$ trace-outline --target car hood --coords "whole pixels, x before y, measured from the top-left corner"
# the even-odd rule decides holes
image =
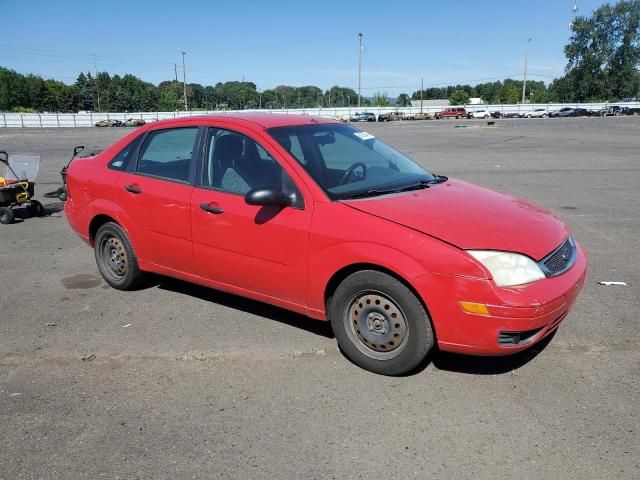
[[[413,229],[442,240],[463,249],[501,250],[522,253],[536,260],[540,260],[561,244],[569,234],[566,226],[562,221],[546,210],[515,197],[500,193],[459,180],[450,179],[444,183],[421,190],[364,199],[343,201],[350,207]]]

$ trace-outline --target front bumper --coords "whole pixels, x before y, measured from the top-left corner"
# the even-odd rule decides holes
[[[416,279],[414,283],[429,309],[439,348],[444,351],[480,355],[509,355],[528,348],[556,330],[571,309],[585,280],[588,261],[585,250],[577,243],[577,255],[575,264],[566,272],[556,277],[547,278],[525,285],[514,287],[497,287],[493,281],[448,275],[425,275]],[[464,312],[459,306],[458,301],[473,302],[488,305],[490,316]]]

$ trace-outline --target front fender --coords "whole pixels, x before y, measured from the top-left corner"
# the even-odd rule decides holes
[[[343,269],[353,265],[368,264],[384,268],[395,273],[411,284],[412,279],[428,273],[422,265],[410,256],[401,251],[385,245],[368,242],[346,242],[329,246],[313,252],[309,258],[307,304],[310,316],[317,318],[325,318],[325,294],[326,288],[334,274]]]

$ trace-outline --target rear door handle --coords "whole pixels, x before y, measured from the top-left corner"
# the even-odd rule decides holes
[[[224,213],[224,209],[222,207],[218,206],[212,206],[211,204],[207,203],[203,203],[199,205],[201,209],[209,213],[216,214],[220,214]]]
[[[138,186],[134,184],[135,185],[125,185],[124,188],[127,191],[134,194],[138,194],[142,193],[142,189]]]

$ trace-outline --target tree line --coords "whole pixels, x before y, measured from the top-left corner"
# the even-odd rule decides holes
[[[0,111],[70,112],[81,111],[123,112],[152,111],[175,111],[184,109],[183,83],[175,81],[165,81],[156,86],[131,75],[110,75],[106,72],[100,72],[95,76],[90,73],[80,73],[75,83],[70,86],[55,80],[45,80],[35,75],[23,75],[12,70],[0,67]],[[189,110],[280,108],[303,108],[357,106],[358,94],[351,88],[336,86],[324,91],[315,85],[298,87],[283,85],[259,92],[254,82],[229,81],[212,86],[189,82],[186,86]],[[364,98],[360,101],[365,105],[371,102]]]
[[[598,8],[588,17],[577,17],[572,24],[572,35],[564,50],[567,60],[565,74],[546,85],[543,81],[528,81],[524,98],[533,103],[562,102],[608,101],[640,96],[640,0],[622,0],[614,5],[606,4]],[[138,111],[175,111],[185,109],[182,83],[175,81],[165,81],[156,86],[129,74],[122,76],[99,72],[94,76],[90,73],[80,73],[74,84],[68,85],[62,82],[33,75],[24,75],[0,66],[0,111],[72,112],[77,111],[133,112]],[[336,85],[325,91],[316,86],[294,86],[282,85],[260,92],[253,82],[230,81],[214,85],[186,84],[187,104],[191,110],[208,110],[274,108],[355,107],[358,103],[358,94],[353,89]],[[485,103],[500,104],[515,104],[522,100],[522,80],[506,79],[502,81],[481,83],[476,85],[453,85],[400,94],[397,98],[391,100],[386,92],[377,92],[370,98],[361,98],[362,106],[410,105],[410,100],[449,99],[452,104],[465,104],[470,97],[480,97]]]

